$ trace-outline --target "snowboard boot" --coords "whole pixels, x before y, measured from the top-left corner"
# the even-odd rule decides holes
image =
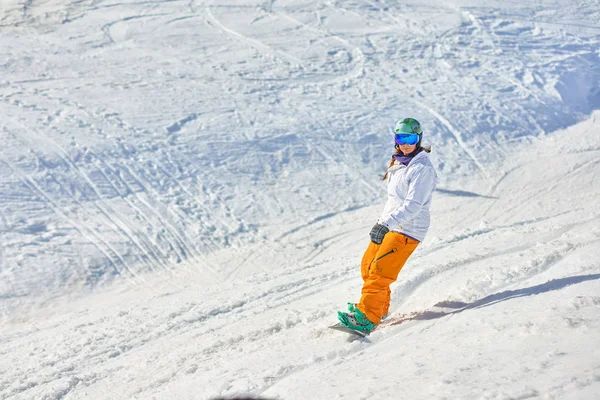
[[[347,305],[348,310],[350,313],[354,313],[356,309],[356,304],[354,303],[348,302]],[[388,318],[389,313],[386,312],[383,316],[382,315],[381,321],[383,321]]]
[[[357,304],[348,302],[348,311],[352,313],[354,313],[354,310],[356,310],[356,305]],[[390,314],[386,312],[381,318],[381,322],[385,321],[389,315]]]
[[[350,313],[354,313],[356,308],[356,304],[351,302],[348,302],[347,305],[348,310]]]
[[[351,329],[365,333],[369,333],[376,328],[377,325],[368,320],[366,316],[361,311],[354,307],[354,312],[338,312],[338,318],[341,324]],[[347,307],[350,308],[350,305]]]

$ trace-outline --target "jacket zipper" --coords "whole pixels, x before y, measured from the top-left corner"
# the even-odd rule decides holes
[[[375,261],[378,261],[387,256],[391,254],[396,252],[397,250],[398,249],[394,248],[392,249],[386,253],[377,258]]]

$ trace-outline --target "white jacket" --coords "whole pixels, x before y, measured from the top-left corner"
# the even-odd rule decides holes
[[[436,186],[438,178],[434,168],[426,152],[422,151],[413,158],[407,166],[397,161],[388,169],[387,186],[388,199],[378,223],[385,225],[392,231],[399,232],[419,241],[423,241],[430,225],[430,206],[433,192]]]

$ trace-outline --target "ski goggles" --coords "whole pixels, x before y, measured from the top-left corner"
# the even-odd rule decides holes
[[[419,139],[419,135],[413,133],[409,134],[403,133],[399,133],[401,134],[395,134],[395,142],[399,145],[403,145],[405,144],[410,145],[414,145],[418,143]]]

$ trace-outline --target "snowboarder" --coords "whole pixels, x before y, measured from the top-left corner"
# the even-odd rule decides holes
[[[388,312],[391,293],[390,286],[395,280],[407,260],[426,235],[430,224],[430,206],[433,192],[437,182],[437,175],[428,155],[430,148],[421,146],[423,132],[420,123],[412,117],[398,120],[394,128],[395,150],[383,179],[387,184],[387,201],[380,217],[370,232],[370,242],[361,260],[361,274],[364,281],[360,303],[348,303],[348,312],[338,312],[338,318],[341,325],[365,333],[371,332]]]

